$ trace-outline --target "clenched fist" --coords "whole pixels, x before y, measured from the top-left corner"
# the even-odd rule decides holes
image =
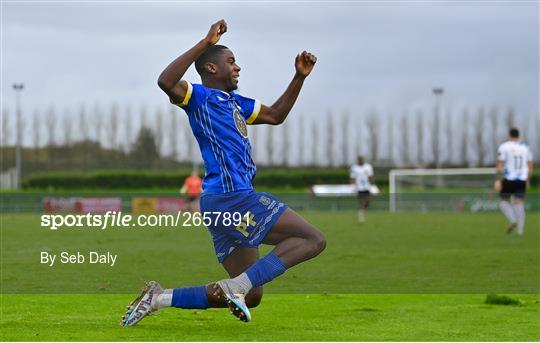
[[[222,19],[212,25],[206,37],[205,36],[205,40],[209,45],[213,45],[217,44],[221,37],[226,31],[227,33],[227,23]]]
[[[297,75],[298,75],[305,78],[306,77],[310,74],[313,69],[314,66],[317,61],[317,57],[309,52],[303,51],[303,52],[297,55],[295,61],[295,67]]]

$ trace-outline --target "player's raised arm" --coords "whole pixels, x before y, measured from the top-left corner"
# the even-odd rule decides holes
[[[225,20],[220,20],[212,25],[207,35],[193,47],[177,58],[167,66],[160,75],[158,79],[158,86],[169,96],[171,103],[178,103],[182,102],[186,94],[188,86],[186,81],[181,80],[184,74],[192,63],[211,46],[216,44],[220,38],[227,30],[227,25]]]
[[[269,107],[264,105],[261,106],[261,111],[253,123],[254,124],[268,124],[277,125],[282,123],[285,119],[296,101],[305,79],[311,72],[317,60],[316,56],[308,52],[304,51],[297,55],[295,61],[295,66],[296,72],[292,80],[285,91],[274,104]]]

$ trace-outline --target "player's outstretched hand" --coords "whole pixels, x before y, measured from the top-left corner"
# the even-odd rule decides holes
[[[227,32],[227,24],[224,19],[222,19],[212,25],[205,39],[210,45],[216,45],[219,40],[224,33]]]
[[[303,51],[303,52],[297,55],[295,60],[295,64],[296,72],[299,76],[306,77],[310,74],[313,69],[314,66],[317,61],[317,57],[309,52]]]

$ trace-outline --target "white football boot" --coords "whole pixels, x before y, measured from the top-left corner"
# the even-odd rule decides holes
[[[225,299],[230,312],[240,320],[244,322],[248,322],[251,321],[251,315],[249,310],[245,302],[245,295],[243,292],[243,290],[239,284],[233,280],[229,279],[225,279],[217,282],[215,288],[218,296],[224,296]]]
[[[157,307],[152,306],[152,302],[155,302],[155,300],[159,294],[163,293],[163,289],[158,283],[154,281],[150,281],[142,288],[142,292],[137,298],[133,300],[127,308],[127,310],[121,321],[121,326],[132,326],[136,324],[149,314],[150,316],[153,312],[157,311]]]

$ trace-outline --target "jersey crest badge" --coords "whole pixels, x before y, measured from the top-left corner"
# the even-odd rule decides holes
[[[235,122],[236,127],[242,136],[242,137],[247,138],[248,136],[247,127],[245,122],[240,113],[238,109],[234,109],[233,111],[233,115]]]

